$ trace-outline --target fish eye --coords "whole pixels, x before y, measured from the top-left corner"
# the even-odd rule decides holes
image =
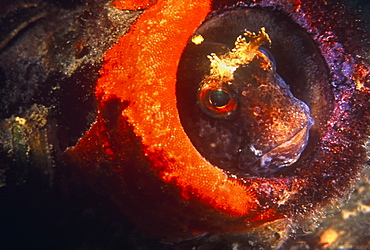
[[[217,108],[221,108],[225,106],[230,102],[231,98],[230,94],[227,92],[221,89],[217,89],[217,90],[212,91],[209,96],[209,101],[213,106]]]
[[[220,87],[218,88],[206,88],[200,89],[198,98],[201,109],[207,114],[215,118],[229,118],[233,116],[236,112],[238,105],[237,99],[235,94],[230,90],[225,87]]]

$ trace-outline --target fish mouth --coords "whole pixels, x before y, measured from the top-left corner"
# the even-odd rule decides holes
[[[262,156],[260,161],[261,163],[261,167],[268,167],[273,161],[277,161],[281,164],[278,164],[278,168],[283,168],[281,167],[289,166],[294,163],[298,160],[305,147],[306,147],[309,136],[309,128],[312,126],[307,124],[306,126],[293,136],[290,140],[283,143],[266,153]]]
[[[248,169],[248,175],[253,174],[260,175],[268,175],[272,174],[276,172],[280,169],[291,165],[298,161],[308,142],[309,136],[309,131],[313,124],[314,124],[314,120],[308,116],[307,122],[302,129],[301,129],[296,133],[288,140],[272,148],[265,151],[260,150],[255,146],[250,144],[244,148],[239,158],[239,169]],[[253,160],[251,163],[251,158]]]

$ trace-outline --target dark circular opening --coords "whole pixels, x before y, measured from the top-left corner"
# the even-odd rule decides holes
[[[325,122],[330,114],[333,99],[332,90],[330,86],[330,74],[324,59],[316,43],[305,30],[280,11],[267,8],[253,8],[237,7],[207,19],[195,32],[194,35],[201,35],[204,39],[204,43],[195,46],[190,40],[184,51],[178,67],[176,92],[180,119],[185,131],[196,148],[208,161],[229,173],[241,176],[250,176],[291,175],[296,172],[291,169],[298,169],[304,160],[312,154],[319,139]],[[272,61],[277,73],[285,82],[294,96],[308,105],[311,115],[316,123],[311,127],[308,144],[297,162],[290,166],[280,168],[276,173],[260,174],[236,167],[241,153],[241,148],[245,147],[251,139],[246,136],[241,129],[242,125],[237,125],[239,117],[237,113],[232,120],[219,119],[209,116],[201,111],[196,96],[205,75],[209,74],[209,60],[207,56],[213,53],[221,55],[233,49],[236,38],[246,31],[257,33],[264,27],[271,40],[271,46],[267,48],[263,47],[263,53]],[[215,92],[211,102],[217,106],[226,104],[227,98],[223,92]]]

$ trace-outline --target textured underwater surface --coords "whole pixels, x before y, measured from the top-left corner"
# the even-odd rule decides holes
[[[99,44],[99,39],[103,39],[107,34],[102,27],[96,34],[92,31],[100,25],[108,25],[112,29],[108,32],[118,38],[127,28],[117,23],[111,23],[107,13],[92,13],[91,9],[102,8],[104,0],[89,4],[89,10],[85,10],[85,1],[49,1],[7,1],[0,13],[3,18],[0,27],[0,59],[3,69],[14,71],[13,80],[19,78],[19,83],[5,85],[4,73],[0,70],[0,87],[3,92],[0,102],[3,108],[1,112],[1,135],[7,134],[4,121],[8,119],[17,112],[17,108],[24,106],[24,111],[37,100],[46,106],[57,103],[74,96],[75,93],[59,92],[56,99],[50,98],[50,93],[61,91],[53,84],[53,80],[59,79],[67,85],[75,82],[94,81],[98,76],[98,71],[101,65],[99,59],[102,55],[100,51],[88,50],[92,48],[105,50],[114,43],[114,39],[106,44]],[[201,238],[175,245],[167,245],[141,236],[130,223],[121,218],[117,220],[100,216],[102,212],[86,207],[85,199],[92,204],[95,197],[83,197],[87,190],[82,190],[71,200],[58,191],[50,191],[47,181],[40,186],[22,177],[27,175],[26,171],[18,170],[11,173],[6,182],[0,178],[0,249],[241,249],[248,244],[253,249],[261,249],[258,245],[258,240],[243,238],[242,234],[232,236],[225,234],[211,234]],[[298,230],[286,242],[282,249],[318,249],[326,247],[330,249],[365,249],[370,247],[370,169],[366,168],[348,201],[339,203],[323,214],[323,219],[317,219],[318,227],[306,232]],[[50,41],[75,41],[79,39],[78,34],[83,31],[91,37],[90,44],[73,52],[68,45],[60,43],[60,47],[40,47],[38,43],[40,38]],[[360,11],[359,16],[367,22],[366,28],[370,33],[370,3],[366,1],[348,1],[349,7]],[[13,165],[14,160],[19,166],[23,164],[22,159],[10,159],[2,149],[0,156],[0,171],[5,171],[5,166]],[[11,60],[8,51],[26,38],[27,32],[35,32],[26,46],[21,45],[11,52],[19,52],[19,56]],[[94,104],[91,86],[85,86],[78,90],[87,93],[82,103],[87,106]],[[63,149],[75,143],[81,134],[71,132],[65,141],[60,142]],[[86,124],[92,121],[94,117],[77,117],[76,122],[80,132],[86,128]],[[88,65],[76,77],[63,79],[63,75],[71,75],[82,64]],[[128,13],[118,21],[131,23],[138,13]],[[50,62],[48,71],[42,67],[39,61],[46,54]],[[41,78],[43,82],[48,82],[51,86],[38,86],[37,83]],[[68,127],[69,111],[65,111],[66,123],[61,126]],[[35,86],[27,86],[21,83],[25,78]],[[52,161],[47,157],[43,163],[47,166],[52,165]],[[76,108],[66,104],[62,108],[74,110]],[[48,32],[55,32],[59,35],[52,37],[48,36]],[[47,12],[56,13],[53,18],[48,17]],[[71,64],[69,57],[73,54],[75,59]],[[39,157],[45,157],[48,152],[42,152]],[[101,208],[105,204],[93,204]],[[366,147],[370,152],[370,143]],[[42,117],[37,121],[42,123]],[[36,173],[35,179],[40,178]],[[89,60],[84,56],[88,54]],[[39,51],[35,56],[34,51]]]

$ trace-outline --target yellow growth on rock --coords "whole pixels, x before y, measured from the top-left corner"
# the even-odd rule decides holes
[[[208,56],[211,63],[210,75],[206,79],[208,83],[208,81],[213,82],[212,80],[219,82],[228,82],[233,80],[235,71],[239,66],[247,64],[254,59],[254,57],[258,55],[260,57],[265,58],[266,63],[271,66],[271,63],[265,55],[260,51],[259,52],[259,47],[264,44],[271,44],[271,41],[268,35],[265,31],[265,28],[261,28],[261,30],[256,34],[252,32],[246,31],[243,36],[238,37],[235,42],[235,47],[229,52],[223,55],[218,56],[214,53]],[[246,37],[250,38],[250,41],[246,42]]]

